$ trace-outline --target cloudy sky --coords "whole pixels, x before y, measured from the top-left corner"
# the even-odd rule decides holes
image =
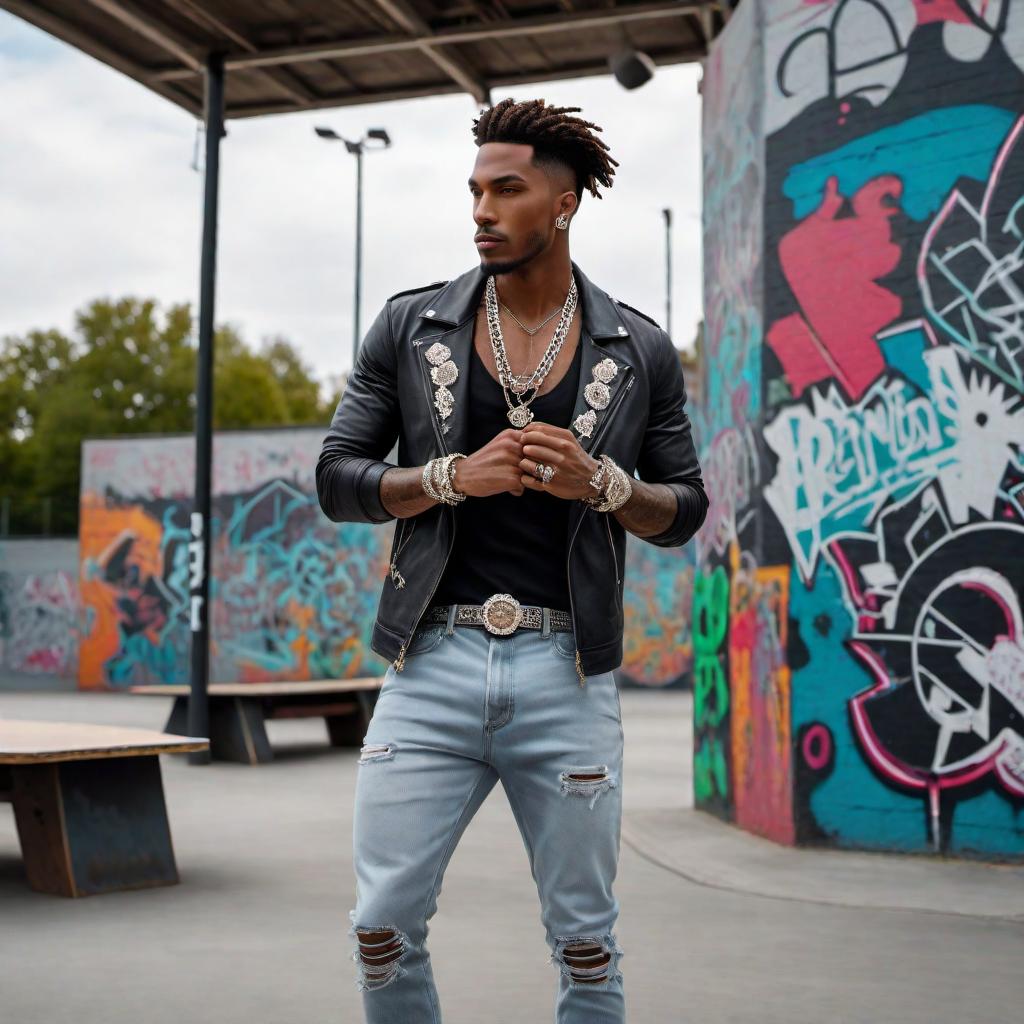
[[[340,143],[322,142],[312,128],[323,123],[352,138],[377,125],[388,129],[393,148],[364,157],[363,330],[391,293],[460,274],[477,263],[467,180],[476,154],[469,129],[478,108],[466,94],[232,121],[223,142],[216,319],[236,324],[250,344],[275,333],[289,338],[323,381],[351,366],[355,163]],[[70,331],[75,310],[96,297],[133,295],[197,304],[202,176],[192,167],[197,125],[191,116],[139,84],[4,12],[0,12],[0,136],[4,157],[0,164],[0,335],[53,326]],[[550,103],[581,106],[583,116],[603,126],[602,136],[619,162],[614,186],[600,201],[587,194],[572,228],[571,253],[590,278],[611,294],[665,322],[663,206],[673,208],[673,336],[678,347],[690,347],[700,315],[700,68],[684,65],[659,69],[650,83],[629,93],[608,76],[497,91],[491,99],[541,97]]]

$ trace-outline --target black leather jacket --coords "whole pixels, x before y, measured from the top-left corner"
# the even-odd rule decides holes
[[[398,440],[398,465],[419,467],[438,455],[464,450],[468,430],[466,385],[476,313],[486,278],[479,266],[453,280],[397,294],[388,299],[368,331],[322,447],[316,471],[319,504],[330,520],[382,523],[394,518],[381,503],[378,484],[392,463],[383,461]],[[644,540],[661,547],[682,546],[702,525],[708,506],[686,412],[683,372],[670,338],[656,323],[593,285],[573,262],[582,316],[580,380],[572,420],[590,409],[583,393],[596,363],[610,356],[620,368],[609,385],[611,396],[606,409],[598,410],[591,436],[578,438],[590,455],[605,452],[628,473],[670,486],[678,498],[678,513],[667,531]],[[576,664],[581,677],[619,668],[623,655],[623,585],[626,532],[613,514],[597,512],[581,501],[573,501],[566,544],[566,563],[576,644]],[[401,661],[444,571],[454,540],[455,507],[437,503],[424,512],[397,522],[391,556],[393,571],[384,582],[370,645],[379,655]],[[445,418],[436,409],[427,351],[438,341],[449,348],[460,373],[450,388],[455,409]]]

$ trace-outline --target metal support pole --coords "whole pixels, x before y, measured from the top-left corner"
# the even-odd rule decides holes
[[[671,235],[672,213],[671,208],[664,208],[662,211],[665,223],[666,259],[666,332],[672,337],[671,314],[672,269],[671,264]]]
[[[356,150],[357,168],[356,203],[355,278],[354,301],[353,368],[358,354],[361,336],[360,329],[361,283],[362,237],[362,170],[363,150],[361,142]]]
[[[190,525],[189,559],[191,654],[191,684],[187,718],[189,735],[199,737],[209,736],[208,672],[209,664],[209,596],[212,428],[214,307],[220,141],[224,131],[224,60],[222,54],[209,54],[205,71],[205,170],[196,384],[195,453],[195,493]],[[189,764],[207,764],[211,760],[207,750],[188,753]]]

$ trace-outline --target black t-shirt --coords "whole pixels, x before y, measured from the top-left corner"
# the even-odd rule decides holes
[[[431,604],[481,604],[494,593],[509,593],[523,604],[570,610],[566,560],[569,500],[526,488],[521,496],[505,492],[485,497],[470,496],[454,507],[456,525],[454,545],[447,566]],[[472,346],[468,392],[468,455],[484,446],[503,430],[511,427],[501,386],[490,373]],[[529,406],[537,420],[568,429],[578,388],[582,346],[578,343],[572,364],[554,389],[536,398]]]

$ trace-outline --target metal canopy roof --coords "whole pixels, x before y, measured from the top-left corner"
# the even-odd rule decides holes
[[[1,7],[124,73],[197,116],[203,116],[203,67],[211,51],[226,55],[226,117],[242,117],[466,91],[481,105],[490,103],[490,88],[608,73],[607,57],[627,45],[646,53],[657,65],[689,61],[705,56],[709,39],[721,29],[732,3],[709,0],[431,0],[0,0]]]

